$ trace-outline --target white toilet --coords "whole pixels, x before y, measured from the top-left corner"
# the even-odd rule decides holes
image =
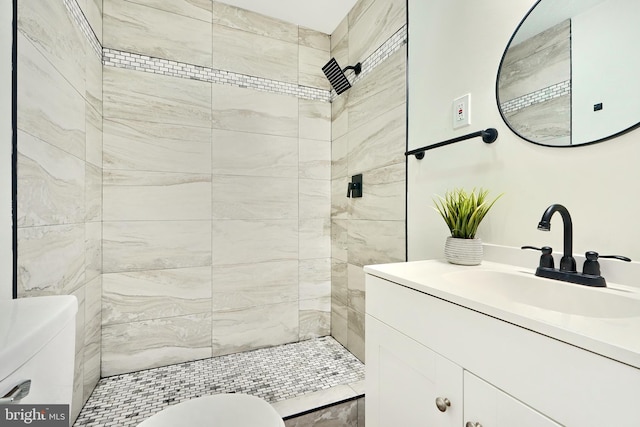
[[[196,398],[171,406],[150,417],[137,426],[142,427],[173,427],[177,426],[206,427],[284,427],[284,423],[281,417],[269,403],[257,397],[244,394],[220,394]]]
[[[75,347],[75,321],[77,310],[77,300],[75,296],[43,296],[10,300],[0,300],[0,404],[24,404],[43,405],[56,404],[71,405],[73,388]]]

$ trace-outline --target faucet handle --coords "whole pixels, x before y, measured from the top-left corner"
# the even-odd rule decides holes
[[[546,268],[554,268],[554,260],[552,254],[552,248],[548,246],[544,246],[540,248],[532,246],[522,246],[521,249],[528,249],[537,250],[543,252],[540,258],[540,262],[539,267]]]
[[[618,255],[600,255],[594,251],[588,251],[584,254],[586,259],[583,265],[583,274],[587,274],[599,276],[600,274],[600,266],[597,258],[603,258],[616,259],[627,262],[631,262],[631,259],[627,257]]]

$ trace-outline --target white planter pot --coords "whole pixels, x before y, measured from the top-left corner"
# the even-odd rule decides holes
[[[481,263],[483,256],[483,248],[481,239],[478,238],[470,239],[455,238],[450,236],[446,238],[445,249],[445,257],[447,261],[453,264],[464,265],[478,265]]]

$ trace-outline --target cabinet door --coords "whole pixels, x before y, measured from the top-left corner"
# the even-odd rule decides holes
[[[467,371],[464,371],[464,414],[465,426],[472,427],[556,427],[560,427],[560,425],[538,412]]]
[[[462,387],[463,372],[462,368],[408,337],[371,316],[366,316],[366,323],[366,420],[368,427],[421,427],[458,427],[463,424]],[[438,409],[436,401],[439,397],[442,402],[448,401],[450,405]]]

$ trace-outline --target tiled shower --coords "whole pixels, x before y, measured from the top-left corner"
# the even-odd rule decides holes
[[[303,340],[330,334],[360,359],[364,359],[364,264],[405,260],[405,179],[404,164],[406,101],[406,2],[395,0],[360,0],[331,36],[216,2],[145,0],[58,0],[49,2],[18,2],[19,30],[18,130],[19,296],[74,293],[79,301],[74,408],[76,415],[101,377]],[[333,100],[320,67],[333,55],[342,65],[362,61],[366,71],[350,91]],[[356,173],[364,174],[364,197],[355,201],[345,197],[347,181]]]

